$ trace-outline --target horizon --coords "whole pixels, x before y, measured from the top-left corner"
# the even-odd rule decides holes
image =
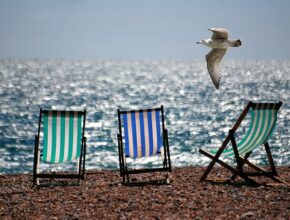
[[[76,60],[192,60],[204,60],[204,56],[211,50],[194,42],[211,37],[211,32],[206,28],[215,27],[223,27],[230,30],[229,39],[241,38],[242,46],[238,48],[230,48],[223,60],[285,60],[289,59],[290,44],[287,42],[290,37],[290,32],[288,28],[290,2],[285,0],[272,1],[268,0],[261,2],[257,0],[251,1],[234,2],[229,0],[199,1],[165,1],[141,0],[137,2],[130,0],[116,2],[111,0],[105,1],[100,0],[96,1],[89,0],[79,1],[59,0],[45,1],[29,0],[21,2],[14,0],[2,0],[0,4],[0,59],[38,59],[42,60],[53,59]]]
[[[51,61],[76,62],[186,62],[206,62],[205,57],[203,58],[192,58],[194,59],[186,58],[72,58],[54,57],[50,58],[44,57],[0,57],[0,61],[10,60],[19,61],[19,62],[24,61],[22,62],[29,61],[40,61],[47,62]],[[225,54],[225,56],[221,61],[221,65],[231,62],[250,62],[255,61],[260,62],[258,61],[264,62],[271,61],[284,62],[290,61],[290,57],[288,58],[227,58]]]

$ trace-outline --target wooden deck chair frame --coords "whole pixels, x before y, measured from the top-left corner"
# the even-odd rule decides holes
[[[168,132],[166,128],[165,129],[164,116],[164,110],[162,105],[160,108],[148,109],[133,110],[127,111],[122,111],[118,108],[118,112],[119,134],[117,135],[118,141],[119,160],[120,168],[120,176],[123,177],[123,181],[125,184],[125,182],[129,183],[130,179],[129,175],[132,174],[137,174],[151,172],[171,172],[172,170],[171,166],[170,153],[168,139]],[[158,168],[139,169],[135,169],[129,168],[126,162],[126,158],[123,140],[122,124],[122,120],[121,117],[123,114],[132,113],[136,113],[145,112],[143,111],[150,112],[155,110],[156,111],[160,111],[161,115],[161,121],[162,127],[161,125],[163,151],[163,160],[162,167]]]
[[[249,161],[248,159],[252,152],[253,151],[247,152],[244,156],[240,156],[237,145],[235,137],[235,133],[238,128],[245,117],[251,108],[256,105],[263,104],[261,103],[257,103],[249,102],[232,128],[219,149],[214,156],[207,151],[200,149],[199,150],[200,153],[208,157],[212,160],[201,177],[199,181],[204,181],[207,177],[214,165],[217,163],[224,167],[232,172],[231,180],[234,180],[238,175],[242,178],[248,183],[252,185],[261,185],[249,176],[263,176],[268,177],[277,182],[286,183],[278,178],[278,174],[274,163],[268,142],[263,143],[267,156],[270,167],[270,171],[264,169],[257,166]],[[236,168],[229,165],[220,159],[219,158],[227,147],[230,142],[233,149],[236,163]],[[253,172],[245,172],[243,169],[245,164],[256,171]],[[281,100],[279,103],[267,103],[276,105],[276,110],[278,111],[282,104]]]
[[[33,182],[34,186],[39,184],[39,180],[40,178],[44,178],[69,179],[74,179],[83,180],[84,178],[85,167],[86,149],[86,137],[84,136],[85,132],[86,110],[82,111],[71,111],[49,110],[44,110],[41,108],[40,110],[38,126],[38,132],[35,138],[34,160],[33,171]],[[42,154],[40,151],[40,137],[42,121],[43,114],[48,112],[57,113],[57,112],[70,114],[71,113],[77,113],[81,115],[83,119],[82,124],[82,129],[81,127],[82,132],[81,137],[81,144],[80,155],[78,159],[77,160],[77,172],[73,173],[39,173],[39,168]]]

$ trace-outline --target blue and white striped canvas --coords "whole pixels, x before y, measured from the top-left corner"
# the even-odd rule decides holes
[[[145,111],[139,111],[129,112],[123,113],[123,127],[124,131],[125,151],[125,155],[128,157],[136,158],[152,156],[160,153],[160,149],[162,145],[161,128],[161,117],[160,119],[161,111],[159,110],[147,110],[149,111],[143,110]]]

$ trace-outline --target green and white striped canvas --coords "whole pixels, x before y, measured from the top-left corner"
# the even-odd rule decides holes
[[[237,144],[238,151],[240,156],[244,156],[247,153],[267,142],[267,141],[272,135],[275,128],[277,118],[278,108],[278,104],[269,103],[267,104],[257,104],[252,107],[250,111],[251,113],[251,121],[250,126],[246,134],[243,139],[239,142]],[[234,156],[234,152],[232,147],[231,147],[223,151],[222,156]]]
[[[56,111],[51,110],[43,112],[43,140],[44,144],[43,155],[43,160],[52,163],[61,163],[66,161],[70,161],[74,159],[79,158],[81,152],[82,136],[82,121],[83,115],[81,112],[65,111]]]

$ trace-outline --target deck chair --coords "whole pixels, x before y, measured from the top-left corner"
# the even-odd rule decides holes
[[[84,136],[85,128],[86,110],[82,111],[70,111],[48,110],[40,109],[40,113],[38,127],[38,133],[35,137],[34,162],[33,173],[33,183],[39,185],[39,178],[60,178],[64,179],[69,178],[84,179],[86,144],[86,137]],[[44,164],[44,160],[49,165],[58,163],[62,163],[70,161],[76,161],[76,170],[69,172],[40,172],[41,160]],[[40,145],[40,136],[43,141],[43,145]]]
[[[277,182],[283,182],[278,177],[277,171],[274,163],[268,142],[275,128],[278,111],[282,104],[282,102],[274,103],[257,103],[249,102],[232,128],[219,149],[216,151],[208,152],[201,149],[198,151],[212,160],[208,166],[200,179],[202,181],[206,180],[207,177],[216,162],[229,170],[233,173],[231,179],[234,180],[238,175],[248,183],[254,185],[260,185],[250,176],[265,176],[270,178]],[[264,145],[270,167],[270,171],[259,167],[249,161],[248,159],[254,149],[262,145]],[[249,128],[244,137],[238,143],[236,142],[235,133],[249,111],[251,115],[251,120]],[[233,167],[221,160],[220,157],[232,157],[236,162],[236,167]],[[244,167],[245,163],[250,168],[254,170],[254,172],[248,172],[244,171]]]
[[[134,174],[161,171],[171,172],[171,165],[169,148],[168,139],[168,133],[165,128],[164,119],[164,114],[163,105],[159,108],[142,110],[122,111],[118,109],[119,134],[117,135],[118,141],[119,158],[120,170],[120,174],[123,178],[123,182],[130,182],[129,174]],[[149,157],[163,153],[163,160],[160,167],[144,169],[136,168],[129,168],[125,159],[129,157],[136,160],[143,157]]]

